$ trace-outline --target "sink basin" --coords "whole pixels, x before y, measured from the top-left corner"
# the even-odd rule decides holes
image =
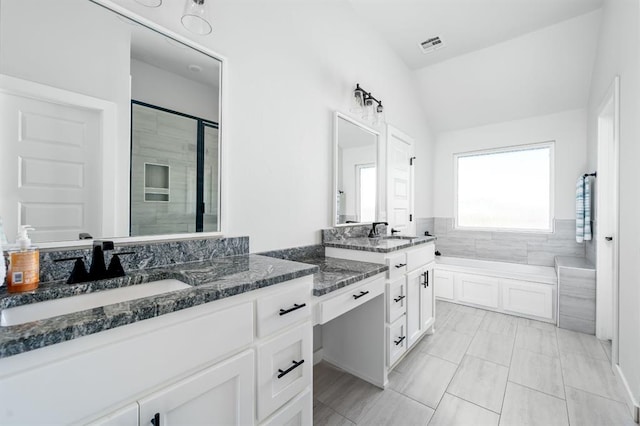
[[[175,279],[166,279],[147,283],[67,297],[8,308],[3,310],[0,314],[0,326],[10,326],[72,313],[103,306],[162,294],[191,287],[191,286]]]

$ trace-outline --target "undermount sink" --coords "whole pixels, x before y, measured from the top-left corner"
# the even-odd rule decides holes
[[[162,294],[191,287],[191,286],[175,279],[166,279],[147,283],[73,296],[23,305],[5,309],[0,314],[0,327],[11,326],[58,316],[118,303]]]

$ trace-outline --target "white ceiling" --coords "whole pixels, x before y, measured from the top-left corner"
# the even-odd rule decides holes
[[[592,72],[596,54],[601,14],[598,10],[517,38],[427,67],[415,72],[420,96],[427,120],[435,131],[459,129],[582,108],[587,106]]]
[[[346,0],[351,3],[357,14],[370,23],[381,34],[383,38],[411,69],[419,69],[467,53],[496,44],[594,10],[601,6],[603,0]],[[418,44],[433,36],[440,36],[444,42],[444,47],[429,54],[424,54]]]

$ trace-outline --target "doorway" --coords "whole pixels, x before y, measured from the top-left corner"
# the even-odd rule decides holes
[[[389,226],[403,235],[415,235],[414,206],[414,139],[392,126],[387,127],[387,165],[388,175],[387,179],[388,219]]]
[[[597,163],[598,181],[596,191],[596,218],[597,222],[596,237],[596,278],[597,282],[596,299],[596,334],[598,338],[612,341],[612,365],[618,365],[618,275],[619,243],[618,239],[619,177],[619,77],[616,77],[611,87],[608,91],[598,110],[597,133]]]

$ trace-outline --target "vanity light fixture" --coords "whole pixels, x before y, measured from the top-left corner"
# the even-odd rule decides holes
[[[186,2],[183,15],[181,20],[184,27],[188,30],[199,35],[206,35],[212,32],[212,27],[209,21],[209,0],[186,0]]]
[[[362,88],[357,83],[353,93],[351,113],[362,114],[362,119],[369,123],[376,125],[384,123],[384,108],[381,100],[376,99],[371,93]]]

